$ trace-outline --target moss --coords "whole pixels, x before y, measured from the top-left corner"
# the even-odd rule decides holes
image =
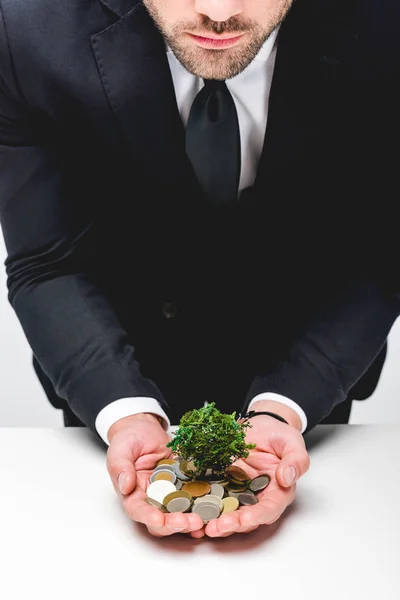
[[[172,440],[166,445],[172,449],[174,454],[181,456],[184,460],[193,461],[196,468],[196,477],[202,477],[209,468],[215,474],[222,474],[227,467],[239,458],[246,458],[249,454],[249,450],[255,448],[256,444],[246,444],[245,440],[247,427],[251,427],[249,422],[238,423],[235,412],[228,414],[221,413],[215,406],[214,402],[199,409],[195,409],[186,413],[182,417]]]

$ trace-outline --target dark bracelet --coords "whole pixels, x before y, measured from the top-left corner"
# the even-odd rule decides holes
[[[250,411],[243,416],[240,415],[239,419],[249,419],[255,416],[260,415],[267,415],[276,418],[276,419],[289,425],[289,423],[281,416],[275,413],[262,411]]]

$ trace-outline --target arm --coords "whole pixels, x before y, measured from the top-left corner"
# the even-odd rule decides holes
[[[398,235],[398,220],[394,210],[398,202],[398,142],[400,131],[399,107],[400,103],[399,85],[400,75],[399,5],[384,1],[379,7],[364,2],[361,13],[367,15],[364,24],[365,30],[360,37],[357,57],[349,55],[351,79],[359,91],[351,124],[359,122],[355,132],[349,131],[349,140],[343,139],[343,146],[352,142],[358,159],[349,161],[349,177],[353,178],[348,189],[342,190],[346,203],[339,202],[335,210],[341,210],[344,224],[351,229],[349,248],[348,285],[342,287],[309,323],[287,349],[285,358],[275,370],[259,374],[254,380],[243,408],[244,414],[249,401],[259,394],[274,392],[290,398],[304,410],[308,419],[307,430],[312,428],[330,413],[334,406],[345,400],[352,387],[358,382],[379,354],[393,325],[400,313],[400,297]],[[275,411],[272,404],[269,409],[262,409],[255,401],[251,409]],[[343,232],[338,229],[337,244],[343,244]]]
[[[21,95],[14,73],[5,23],[0,11],[0,220],[7,251],[6,269],[9,300],[18,317],[28,341],[39,363],[51,381],[60,397],[66,399],[73,410],[84,423],[95,431],[95,418],[103,408],[117,399],[137,396],[154,398],[167,410],[167,405],[156,385],[141,376],[131,341],[121,326],[108,299],[97,285],[95,273],[98,269],[95,238],[89,212],[69,191],[68,175],[64,172],[60,140],[56,139],[52,124],[46,116],[26,105]]]
[[[353,283],[336,295],[304,330],[302,335],[293,342],[287,353],[287,359],[273,372],[260,373],[254,380],[241,413],[246,412],[249,401],[259,394],[267,392],[274,392],[290,398],[303,409],[307,417],[309,430],[325,418],[331,411],[335,405],[345,400],[349,391],[365,372],[378,354],[385,342],[392,326],[400,313],[400,296],[387,286],[371,281]],[[261,408],[256,401],[251,408],[255,410],[273,410],[272,405]]]

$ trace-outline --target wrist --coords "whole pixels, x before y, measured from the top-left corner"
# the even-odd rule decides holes
[[[136,424],[141,421],[147,421],[155,423],[162,427],[162,418],[156,414],[150,413],[136,413],[138,414],[130,415],[118,420],[109,428],[108,433],[108,438],[110,442],[117,433],[123,429],[128,428]]]
[[[281,416],[288,422],[288,424],[294,427],[301,432],[302,428],[302,423],[300,418],[298,414],[291,408],[286,405],[282,404],[277,401],[261,400],[253,403],[250,410],[259,411],[265,411],[272,412]],[[260,416],[256,418],[263,418]]]

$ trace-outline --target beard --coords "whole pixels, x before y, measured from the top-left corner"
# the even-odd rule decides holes
[[[176,57],[186,70],[199,78],[224,80],[234,77],[240,73],[251,63],[273,31],[277,28],[284,19],[290,8],[293,0],[285,0],[279,8],[270,17],[266,25],[262,26],[257,22],[234,16],[223,22],[215,22],[205,15],[199,15],[200,22],[196,23],[179,21],[172,28],[168,28],[157,6],[157,0],[144,0],[144,4],[155,24]],[[208,33],[215,35],[230,34],[240,35],[245,33],[246,37],[234,47],[225,49],[208,49],[197,46],[187,37],[186,33],[204,36]]]

